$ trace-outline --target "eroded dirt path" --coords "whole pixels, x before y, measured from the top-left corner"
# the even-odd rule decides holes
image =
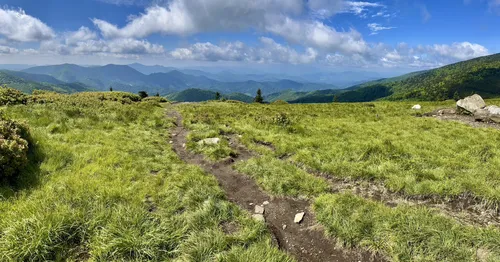
[[[324,231],[316,224],[314,216],[310,209],[311,204],[309,201],[286,198],[272,198],[260,189],[253,179],[237,172],[232,167],[236,161],[243,161],[252,158],[252,153],[245,148],[233,142],[234,147],[238,152],[238,157],[218,163],[212,163],[204,159],[202,155],[190,153],[186,148],[186,136],[189,132],[183,127],[181,114],[170,108],[167,112],[168,116],[176,120],[176,126],[172,132],[172,145],[174,150],[184,162],[202,167],[206,172],[215,176],[221,187],[226,193],[227,199],[254,214],[255,205],[259,205],[266,201],[270,202],[265,207],[264,217],[276,244],[283,250],[289,253],[299,261],[337,261],[342,262],[375,261],[383,261],[382,258],[374,256],[370,253],[358,250],[344,250],[335,248],[335,243],[324,236]],[[294,223],[294,216],[300,212],[307,212],[301,224]]]

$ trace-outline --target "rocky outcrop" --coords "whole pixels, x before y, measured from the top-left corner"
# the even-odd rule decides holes
[[[476,94],[474,95],[473,95],[457,101],[457,107],[460,113],[473,115],[478,109],[486,108],[486,104],[482,97]]]
[[[497,122],[495,123],[500,123],[500,107],[493,105],[489,106],[488,106],[484,109],[489,113],[489,117],[490,121]]]

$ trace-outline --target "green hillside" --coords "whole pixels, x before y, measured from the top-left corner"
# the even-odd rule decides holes
[[[388,79],[379,82],[369,83],[353,87],[354,91],[340,94],[338,99],[346,101],[367,101],[362,98],[368,97],[372,100],[383,98],[389,100],[424,100],[431,101],[451,99],[457,94],[462,97],[475,93],[487,98],[500,96],[500,54],[495,54],[449,65],[441,68],[415,73],[398,78]]]
[[[83,84],[79,83],[71,83],[57,82],[57,80],[48,76],[17,72],[7,71],[0,71],[0,85],[6,85],[21,91],[25,93],[31,93],[35,90],[44,90],[57,92],[62,93],[73,93],[91,90]],[[41,81],[47,81],[45,82],[36,82],[36,80]]]

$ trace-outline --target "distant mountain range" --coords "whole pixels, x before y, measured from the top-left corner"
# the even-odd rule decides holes
[[[115,90],[131,92],[146,91],[151,94],[167,95],[173,101],[203,101],[215,99],[215,93],[219,92],[227,99],[251,102],[257,90],[261,89],[267,102],[282,100],[293,103],[363,102],[377,100],[441,100],[462,97],[475,93],[487,98],[500,96],[500,53],[453,64],[432,70],[415,72],[391,78],[384,78],[356,85],[343,89],[327,84],[303,82],[286,79],[273,79],[274,75],[252,75],[263,79],[260,81],[253,80],[237,81],[225,81],[232,79],[239,79],[252,76],[228,73],[211,73],[192,69],[180,71],[173,68],[158,66],[146,66],[141,64],[96,66],[86,67],[69,64],[32,67],[20,71],[0,70],[0,84],[6,84],[27,93],[38,89],[69,93],[93,90],[107,91],[111,87]],[[319,73],[316,77],[320,78],[323,73]]]
[[[109,90],[110,86],[115,90],[131,92],[146,91],[149,93],[158,93],[162,95],[166,95],[190,89],[204,89],[212,91],[217,91],[225,94],[240,93],[254,95],[258,89],[262,90],[263,94],[268,94],[278,92],[289,89],[296,91],[311,91],[321,89],[336,89],[334,85],[311,83],[298,82],[290,80],[264,81],[255,81],[251,80],[236,82],[225,82],[212,79],[204,75],[198,74],[195,70],[194,75],[175,70],[167,71],[171,69],[157,66],[153,67],[145,66],[138,64],[134,64],[130,66],[122,65],[113,65],[86,67],[70,64],[62,64],[64,65],[44,66],[33,67],[22,71],[30,74],[47,75],[65,83],[80,83],[90,88],[103,91]],[[158,70],[162,70],[166,72],[150,73]],[[145,74],[138,71],[139,70],[151,74]]]

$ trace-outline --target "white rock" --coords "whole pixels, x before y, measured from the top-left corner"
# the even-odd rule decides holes
[[[186,144],[184,142],[182,145],[183,148],[186,148]]]
[[[491,106],[487,106],[485,109],[488,111],[490,120],[491,120],[497,123],[500,123],[500,107],[493,105]]]
[[[219,144],[220,140],[220,138],[207,138],[205,139],[204,139],[198,142],[198,144],[203,145],[214,145]]]
[[[284,231],[287,227],[287,226],[285,223],[282,227]]]
[[[264,214],[265,210],[264,207],[257,205],[255,207],[255,214]]]
[[[254,214],[253,213],[252,218],[258,221],[265,222],[265,217],[261,214]]]
[[[305,212],[300,212],[302,213],[298,213],[295,215],[294,222],[294,223],[298,223],[297,224],[301,223],[305,215]]]
[[[265,205],[269,205],[269,201],[264,201],[263,203],[264,207]]]
[[[470,114],[474,114],[476,110],[486,107],[486,104],[482,97],[476,94],[474,95],[473,95],[457,101],[457,106],[459,110],[465,113]]]
[[[173,141],[169,141],[170,144],[173,144]]]
[[[421,110],[422,106],[421,108],[421,105],[417,104],[418,105],[415,105],[411,108],[414,110]]]

